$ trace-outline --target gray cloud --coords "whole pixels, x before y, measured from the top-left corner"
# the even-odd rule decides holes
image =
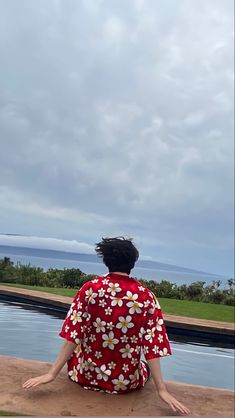
[[[233,1],[207,0],[178,1],[138,0],[129,1],[85,0],[75,1],[43,0],[39,2],[9,0],[0,2],[0,50],[2,59],[0,85],[0,130],[1,144],[0,167],[1,216],[0,227],[3,232],[14,232],[44,235],[93,243],[103,234],[128,234],[134,236],[143,253],[177,264],[224,274],[232,274],[233,178],[233,58],[231,53],[233,41]]]

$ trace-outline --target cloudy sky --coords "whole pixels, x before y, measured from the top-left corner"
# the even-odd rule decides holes
[[[20,0],[0,0],[0,141],[0,232],[21,234],[77,241],[89,246],[104,236],[125,235],[133,237],[143,256],[163,262],[231,276],[233,272],[233,39],[233,0]]]

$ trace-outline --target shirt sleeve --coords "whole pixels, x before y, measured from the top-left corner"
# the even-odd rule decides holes
[[[87,289],[87,283],[82,286],[82,287],[78,292],[73,300],[73,301],[67,314],[67,316],[62,326],[62,328],[59,334],[62,337],[76,344],[80,344],[83,338],[83,336],[86,331],[90,317],[90,315],[88,312],[88,306],[89,292]]]
[[[143,350],[146,360],[167,356],[172,354],[164,322],[162,313],[161,308],[158,301],[155,296],[151,293],[152,301],[145,317],[145,322],[143,330],[143,338],[142,342],[143,346]]]

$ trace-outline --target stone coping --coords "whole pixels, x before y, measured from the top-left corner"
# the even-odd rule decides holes
[[[38,416],[136,416],[154,416],[163,417],[179,415],[173,413],[157,396],[152,378],[143,389],[124,395],[111,395],[85,390],[77,384],[69,381],[64,368],[54,382],[29,390],[22,389],[23,382],[30,378],[47,372],[51,364],[30,360],[0,356],[0,410],[15,412],[21,415]],[[234,405],[233,391],[171,382],[167,382],[169,392],[180,401],[185,403],[190,409],[193,416],[233,417]]]
[[[191,330],[199,332],[219,334],[227,336],[234,337],[235,324],[233,323],[224,322],[209,320],[180,316],[171,315],[165,314],[164,317],[166,325],[172,328],[186,330]],[[73,298],[39,291],[20,288],[8,287],[9,286],[0,285],[0,294],[13,297],[20,297],[27,300],[41,303],[48,306],[52,306],[61,308],[68,309],[72,301]]]

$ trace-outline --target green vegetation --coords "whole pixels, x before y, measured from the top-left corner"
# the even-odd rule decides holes
[[[165,298],[158,298],[163,311],[166,314],[170,314],[174,315],[191,317],[218,321],[229,322],[235,322],[234,309],[232,306],[228,306],[208,303],[198,302],[192,301],[180,300]]]
[[[45,271],[41,268],[28,265],[23,265],[20,263],[15,264],[7,257],[0,261],[0,283],[34,286],[41,287],[41,290],[47,289],[47,291],[54,293],[55,290],[58,294],[62,289],[66,291],[66,295],[71,297],[70,289],[78,289],[86,282],[93,279],[95,275],[88,275],[84,273],[79,269],[50,269]],[[149,288],[158,298],[164,298],[185,301],[205,302],[211,304],[235,306],[234,287],[234,279],[228,279],[226,288],[221,288],[221,280],[214,280],[212,284],[206,285],[207,282],[199,281],[186,285],[178,285],[165,280],[158,282],[152,280],[148,281],[143,279],[138,280]]]
[[[18,414],[13,412],[5,411],[0,411],[0,416],[22,416],[22,414]],[[24,416],[26,416],[25,413]]]
[[[167,314],[192,317],[196,318],[212,320],[228,322],[234,322],[234,309],[232,306],[228,306],[215,304],[199,302],[182,300],[171,299],[167,298],[158,298],[164,313]],[[46,292],[65,296],[74,297],[78,289],[59,288],[55,288],[36,286],[25,285],[11,284],[6,285],[10,286]]]

